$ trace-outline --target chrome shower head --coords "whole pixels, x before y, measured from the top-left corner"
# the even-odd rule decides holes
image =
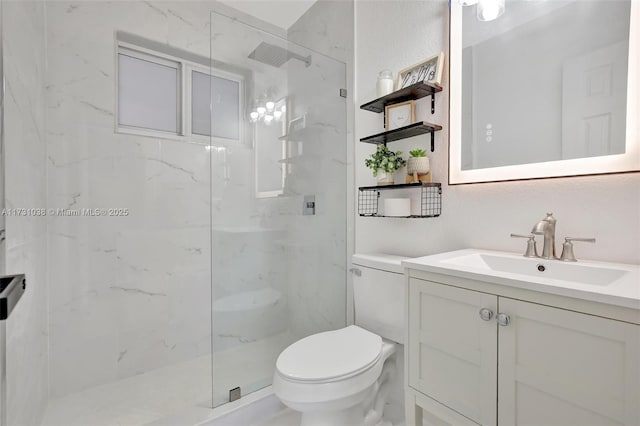
[[[307,67],[311,65],[311,56],[302,56],[276,45],[270,44],[262,41],[248,56],[248,58],[279,68],[289,60],[292,59],[297,59],[305,63]]]

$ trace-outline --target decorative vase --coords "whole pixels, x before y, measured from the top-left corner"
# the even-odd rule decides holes
[[[394,90],[394,82],[391,70],[382,70],[379,74],[377,81],[376,92],[378,98],[382,97],[393,92]]]
[[[407,174],[412,175],[415,173],[418,175],[424,175],[430,172],[430,165],[428,157],[409,157],[407,163]]]
[[[389,173],[387,173],[382,170],[378,170],[377,175],[377,185],[380,186],[389,185],[394,185],[393,172]]]

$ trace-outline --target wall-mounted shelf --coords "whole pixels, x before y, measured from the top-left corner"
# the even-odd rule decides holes
[[[358,202],[358,212],[360,216],[373,217],[392,217],[379,214],[379,205],[380,191],[414,188],[421,188],[420,215],[403,216],[406,218],[428,218],[440,216],[442,207],[441,196],[442,192],[441,183],[430,183],[417,182],[413,183],[379,186],[367,186],[359,187]]]
[[[442,126],[421,121],[403,127],[387,131],[360,139],[361,142],[376,144],[386,144],[393,141],[404,139],[420,135],[427,134],[431,134],[431,152],[434,152],[434,132],[442,130]]]
[[[416,182],[412,183],[396,184],[389,185],[385,185],[363,186],[358,188],[360,191],[373,190],[379,191],[388,190],[404,189],[408,188],[433,187],[441,187],[441,183],[433,182]]]
[[[364,104],[360,106],[361,109],[378,113],[382,113],[387,105],[393,104],[410,100],[416,100],[427,96],[431,96],[431,109],[432,115],[435,111],[435,107],[434,94],[442,91],[442,87],[435,84],[424,82],[420,82],[393,92],[389,94]]]
[[[441,198],[442,192],[440,183],[427,183],[417,182],[413,183],[383,186],[376,186],[360,187],[358,195],[358,212],[360,216],[375,217],[391,217],[379,213],[379,200],[381,191],[416,188],[420,188],[421,192],[420,203],[420,215],[405,216],[411,218],[427,218],[440,216],[442,204]],[[419,82],[359,106],[361,109],[377,113],[385,112],[385,106],[411,100],[416,100],[431,95],[431,113],[435,113],[435,105],[434,94],[443,91],[441,86],[425,82]],[[360,139],[361,142],[376,144],[383,144],[420,135],[430,134],[431,152],[435,150],[435,132],[442,130],[442,126],[421,121],[400,128],[387,131]]]

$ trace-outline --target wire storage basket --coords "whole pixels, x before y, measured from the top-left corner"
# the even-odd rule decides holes
[[[380,195],[379,191],[375,189],[360,189],[358,196],[358,212],[360,216],[377,216],[378,212],[378,202]]]
[[[421,189],[421,217],[436,217],[440,216],[442,208],[442,189],[440,183],[424,183]]]
[[[441,183],[426,183],[418,182],[414,183],[384,186],[378,186],[360,187],[358,197],[358,213],[360,216],[377,217],[386,217],[383,215],[379,214],[379,207],[380,191],[387,190],[413,188],[420,188],[421,192],[420,201],[420,214],[407,216],[413,218],[427,218],[440,216],[442,209],[442,192]]]

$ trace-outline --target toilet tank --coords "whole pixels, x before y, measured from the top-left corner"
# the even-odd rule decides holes
[[[352,263],[355,270],[353,274],[353,288],[355,312],[355,324],[384,338],[400,343],[404,343],[406,280],[401,262],[405,257],[386,254],[353,254]]]

